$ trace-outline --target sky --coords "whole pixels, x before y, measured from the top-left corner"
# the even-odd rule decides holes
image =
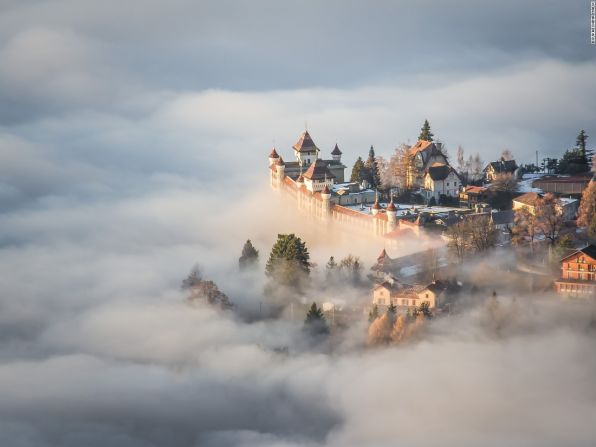
[[[36,447],[61,446],[390,446],[506,446],[594,445],[596,409],[593,311],[559,305],[549,295],[525,301],[510,288],[503,295],[506,325],[498,334],[488,325],[483,306],[436,324],[418,343],[381,350],[362,350],[363,327],[355,326],[335,354],[304,349],[300,319],[253,321],[263,301],[264,275],[238,275],[237,261],[243,242],[250,237],[261,254],[261,269],[277,233],[295,232],[304,238],[317,265],[355,252],[368,268],[382,247],[366,239],[327,232],[288,209],[267,187],[267,156],[274,144],[285,159],[306,125],[323,154],[338,143],[349,166],[372,145],[386,158],[400,142],[414,142],[425,118],[454,157],[457,146],[488,161],[508,147],[521,163],[533,161],[536,152],[555,157],[574,144],[579,128],[596,134],[595,47],[589,45],[589,6],[587,1],[303,1],[105,1],[67,0],[41,1],[0,0],[0,335],[0,445]],[[223,314],[205,306],[189,307],[178,287],[195,263],[229,295],[242,316]],[[476,275],[484,278],[491,264],[483,264]],[[348,301],[360,299],[343,290],[340,296]]]

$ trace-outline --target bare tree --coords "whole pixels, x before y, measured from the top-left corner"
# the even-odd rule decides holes
[[[505,161],[513,160],[514,158],[512,153],[509,149],[506,148],[502,150],[501,158],[504,162]]]
[[[468,230],[466,221],[461,221],[449,227],[447,231],[447,235],[449,239],[448,243],[448,247],[456,256],[461,263],[464,258],[467,249],[468,243]]]
[[[382,189],[386,189],[394,186],[391,181],[391,178],[389,168],[389,163],[384,157],[380,156],[376,156],[377,166],[381,181],[381,185]]]
[[[513,234],[512,241],[517,245],[521,245],[528,240],[533,251],[533,244],[539,232],[536,216],[525,207],[516,210],[514,218]]]
[[[458,170],[461,174],[461,172],[465,172],[467,171],[465,159],[464,154],[464,150],[463,148],[460,144],[457,149],[457,156]]]
[[[536,216],[539,230],[549,242],[552,247],[555,244],[560,235],[561,230],[563,226],[563,220],[561,204],[559,200],[551,193],[547,193],[542,199],[539,199],[536,205]]]
[[[516,176],[511,173],[500,173],[495,175],[492,184],[492,189],[496,191],[509,192],[513,192],[517,190],[518,185],[518,181]]]
[[[480,156],[478,152],[474,157],[470,159],[470,169],[473,179],[477,180],[481,177],[483,169],[483,161]]]
[[[388,163],[388,176],[390,180],[390,184],[393,186],[398,186],[401,188],[407,188],[407,180],[409,171],[411,168],[411,157],[409,153],[409,146],[402,142],[395,150]]]
[[[469,235],[470,243],[475,251],[482,252],[492,248],[495,244],[497,236],[497,231],[489,215],[481,215],[480,216],[476,216],[470,219],[468,223],[467,228]]]

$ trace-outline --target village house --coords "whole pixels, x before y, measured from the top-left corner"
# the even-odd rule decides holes
[[[544,194],[533,192],[528,192],[513,199],[513,205],[512,207],[514,211],[524,208],[528,210],[531,214],[535,215],[541,200],[544,196]],[[557,199],[558,203],[558,209],[562,216],[564,221],[574,220],[578,210],[579,202],[577,199],[567,198],[562,197]]]
[[[409,188],[424,187],[424,177],[429,167],[436,163],[448,165],[448,161],[443,152],[442,143],[420,140],[411,147],[408,154],[411,159],[407,174],[407,184]]]
[[[441,196],[458,197],[461,184],[461,180],[455,169],[444,163],[434,162],[427,170],[424,176],[424,187],[422,193],[428,201],[433,197],[438,205]]]
[[[596,297],[596,245],[588,245],[588,246],[569,255],[561,260],[561,278],[555,282],[555,287],[558,293],[562,296],[572,298],[592,298]]]
[[[506,160],[502,159],[495,162],[490,162],[483,170],[486,182],[490,183],[494,180],[497,175],[502,174],[514,174],[518,167],[515,160]]]
[[[467,186],[463,189],[459,193],[460,206],[472,208],[477,204],[486,202],[491,198],[492,194],[489,188],[478,186]]]
[[[447,288],[446,284],[440,281],[435,281],[427,285],[412,285],[404,284],[398,281],[385,281],[373,287],[372,305],[383,306],[387,307],[391,304],[395,305],[399,311],[413,310],[419,308],[423,303],[427,303],[430,310],[433,310],[443,305],[445,292]]]

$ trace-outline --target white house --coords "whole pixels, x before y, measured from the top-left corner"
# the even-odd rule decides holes
[[[435,163],[427,169],[424,178],[424,188],[423,192],[429,201],[433,196],[438,204],[440,196],[443,195],[453,197],[458,197],[461,185],[461,181],[457,173],[452,167],[447,164],[441,163]]]

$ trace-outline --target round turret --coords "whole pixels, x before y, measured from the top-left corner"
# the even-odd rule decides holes
[[[371,211],[372,215],[377,215],[381,208],[378,202],[378,200],[377,199],[373,205],[372,204]]]
[[[268,158],[269,160],[269,166],[271,166],[276,163],[276,161],[280,159],[280,157],[277,152],[275,148],[276,147],[273,147],[271,153],[270,153]]]
[[[387,205],[386,211],[391,212],[396,212],[397,210],[393,202],[393,200],[391,200],[391,201],[388,206]]]

